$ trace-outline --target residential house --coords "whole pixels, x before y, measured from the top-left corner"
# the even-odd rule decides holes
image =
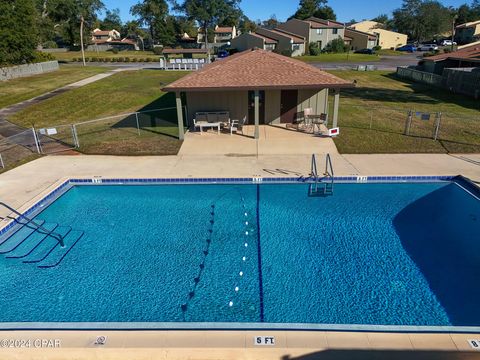
[[[329,113],[329,92],[334,95],[333,109],[331,115],[331,123],[333,127],[337,126],[340,93],[341,89],[354,87],[353,83],[342,79],[301,61],[260,49],[253,49],[236,54],[214,63],[198,71],[189,74],[163,88],[162,91],[175,92],[180,139],[183,139],[184,130],[183,117],[183,105],[187,108],[187,124],[191,124],[196,112],[209,111],[228,111],[231,119],[242,119],[246,116],[248,124],[255,124],[255,137],[259,138],[259,124],[271,124],[292,123],[304,109],[310,108],[314,114]]]
[[[455,31],[455,41],[459,44],[467,44],[472,42],[476,40],[476,38],[480,38],[480,20],[472,22],[466,23],[456,26]]]
[[[357,23],[350,26],[351,29],[371,34],[378,36],[377,45],[384,49],[395,49],[402,46],[407,44],[408,36],[404,34],[399,33],[387,30],[382,28],[383,24],[373,21],[364,21]]]
[[[102,30],[98,28],[97,28],[92,31],[92,36],[91,41],[95,44],[102,44],[113,41],[121,39],[121,35],[118,31],[114,29],[110,30]]]
[[[102,30],[97,28],[92,31],[92,36],[91,41],[93,44],[88,45],[87,48],[88,51],[102,51],[109,50],[115,48],[122,50],[139,50],[139,47],[136,41],[128,38],[121,39],[120,33],[116,29],[108,30]]]
[[[216,25],[214,29],[214,34],[213,43],[218,45],[222,45],[227,43],[238,36],[237,30],[235,26],[229,27]],[[198,28],[197,43],[205,43],[205,36],[203,28]]]
[[[372,49],[377,45],[378,37],[374,35],[364,32],[348,28],[345,28],[345,42],[349,45],[352,50],[368,49]]]
[[[276,50],[278,46],[278,41],[270,37],[262,35],[255,33],[244,33],[231,41],[231,48],[236,50],[240,52],[250,49],[256,48],[265,50],[272,51]]]
[[[454,52],[441,54],[424,58],[422,67],[424,71],[441,75],[446,68],[457,68],[480,67],[480,44],[476,45],[468,46]]]
[[[320,49],[324,49],[327,44],[333,40],[340,38],[344,39],[345,33],[344,34],[345,25],[335,21],[319,19],[314,17],[311,17],[305,20],[301,20],[293,18],[284,23],[278,25],[278,29],[292,33],[305,38],[307,47],[311,42],[317,43]]]
[[[291,56],[302,56],[305,52],[305,39],[297,35],[278,29],[272,29],[258,28],[255,33],[249,33],[243,34],[231,41],[231,48],[239,51],[243,51],[249,49],[257,48],[265,50],[274,51],[279,53],[286,52],[291,53]]]

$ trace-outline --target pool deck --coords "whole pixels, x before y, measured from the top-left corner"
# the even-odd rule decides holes
[[[0,359],[136,359],[204,359],[208,358],[227,359],[392,359],[480,359],[480,351],[472,349],[467,340],[480,338],[480,334],[447,334],[346,332],[302,331],[98,331],[0,331],[0,339],[59,339],[62,347],[54,349],[24,349],[0,348]],[[251,177],[257,175],[268,177],[288,177],[306,175],[310,172],[310,154],[263,155],[241,154],[231,155],[185,154],[177,156],[155,157],[126,157],[70,155],[43,157],[0,175],[0,199],[16,208],[23,209],[53,189],[61,182],[71,177],[91,178],[95,176],[128,178],[155,177],[161,178],[176,177]],[[362,176],[389,175],[463,175],[475,181],[480,181],[480,154],[456,155],[434,154],[344,155],[332,154],[336,176],[358,175]],[[253,346],[254,336],[275,336],[276,346]],[[107,336],[106,345],[94,345],[96,336]],[[320,170],[324,163],[324,152],[318,154]]]

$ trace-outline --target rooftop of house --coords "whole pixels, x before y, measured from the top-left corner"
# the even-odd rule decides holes
[[[96,28],[98,29],[94,29],[92,32],[93,35],[102,35],[107,36],[111,34],[113,32],[117,33],[119,32],[114,29],[110,30],[103,30]]]
[[[480,20],[476,20],[478,21],[469,22],[462,24],[456,26],[456,29],[460,29],[465,28],[475,27],[480,25]]]
[[[286,37],[289,37],[292,41],[293,39],[293,43],[303,43],[305,42],[305,38],[301,37],[301,36],[284,30],[277,28],[273,29],[269,29],[261,28],[260,30],[266,31],[275,34]]]
[[[359,34],[364,35],[369,37],[369,40],[376,40],[377,38],[377,36],[373,34],[368,33],[354,29],[350,28],[346,28],[345,30],[345,34],[348,35],[349,32]]]
[[[217,33],[229,33],[233,32],[233,27],[221,27],[219,26],[215,28],[214,32]]]
[[[315,29],[320,28],[344,28],[345,24],[336,21],[330,20],[326,20],[314,17],[309,18],[304,21],[309,22],[311,28]]]
[[[441,54],[425,58],[424,61],[431,61],[435,62],[442,61],[448,59],[461,60],[476,61],[474,62],[480,61],[480,45],[474,45],[472,46],[466,47],[454,52]]]
[[[262,39],[263,39],[266,44],[274,44],[278,43],[278,40],[274,39],[264,35],[256,33],[250,33],[248,34]]]
[[[195,72],[189,74],[165,87],[162,91],[214,91],[287,89],[311,89],[334,88],[347,88],[354,87],[353,83],[332,75],[301,61],[260,49],[251,49],[214,62]]]

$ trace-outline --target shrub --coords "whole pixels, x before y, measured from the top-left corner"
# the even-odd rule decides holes
[[[163,52],[163,47],[160,47],[158,46],[153,48],[153,53],[156,55],[161,55]]]
[[[349,47],[345,43],[343,39],[339,38],[338,38],[329,42],[326,46],[324,50],[325,52],[336,53],[343,53],[347,51],[348,51]]]
[[[451,48],[447,47],[446,46],[443,50],[444,53],[451,53],[452,52]]]
[[[79,61],[75,56],[73,59],[72,57],[72,62],[76,62]]]
[[[372,48],[374,49],[372,50],[377,51],[379,51],[383,48],[382,47],[378,45]]]
[[[91,58],[92,62],[97,62],[98,60],[98,58],[97,57],[93,57]]]
[[[51,41],[47,41],[42,44],[43,48],[51,49],[55,49],[58,48],[57,42],[49,40]]]
[[[53,54],[38,51],[34,51],[32,60],[29,62],[34,63],[43,62],[48,61],[52,61],[57,59],[52,55]]]
[[[313,56],[316,56],[320,54],[320,49],[318,45],[318,43],[314,42],[310,42],[309,44],[308,51],[309,49],[309,54]]]
[[[151,62],[151,58],[145,58],[145,62]]]
[[[118,54],[119,53],[119,49],[117,48],[112,48],[112,51],[114,54]]]

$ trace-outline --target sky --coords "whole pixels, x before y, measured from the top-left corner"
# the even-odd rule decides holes
[[[343,22],[347,22],[353,19],[359,21],[365,19],[371,19],[382,13],[390,14],[395,9],[401,6],[403,0],[370,0],[366,1],[362,0],[329,0],[328,5],[332,7],[337,15],[337,19]],[[278,20],[284,21],[295,12],[298,7],[299,0],[242,0],[240,6],[245,14],[252,20],[262,19],[260,20],[268,19],[271,15],[275,14]],[[141,0],[102,0],[108,9],[119,8],[121,17],[124,22],[133,19],[129,12],[130,7]],[[464,3],[471,3],[471,0],[440,0],[440,2],[446,6],[453,6],[457,7]]]

